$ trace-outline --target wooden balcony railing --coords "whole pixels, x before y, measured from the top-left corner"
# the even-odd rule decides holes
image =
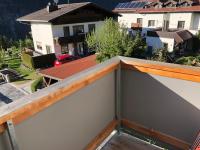
[[[200,69],[198,68],[163,63],[122,57],[116,57],[71,77],[13,103],[4,106],[0,108],[0,149],[5,150],[9,150],[9,142],[15,147],[11,150],[16,150],[16,145],[18,145],[20,150],[33,150],[37,149],[50,150],[58,149],[62,150],[67,149],[82,149],[91,150],[96,149],[101,142],[114,130],[123,128],[135,130],[145,135],[155,138],[180,149],[186,150],[190,147],[200,127],[200,105],[199,101],[200,97],[199,91],[200,87]],[[9,126],[12,121],[13,125]]]
[[[142,24],[138,23],[132,23],[131,26],[131,28],[142,28]]]

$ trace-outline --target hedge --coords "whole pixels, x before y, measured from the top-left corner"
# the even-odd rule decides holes
[[[33,58],[34,68],[36,69],[40,68],[44,68],[53,67],[54,65],[54,63],[56,59],[56,55],[54,53],[50,54],[49,54],[38,56],[31,57]]]
[[[43,82],[43,77],[40,77],[34,81],[31,85],[31,90],[32,92],[36,92],[37,90],[38,89],[42,86]]]
[[[23,65],[29,68],[30,69],[35,69],[32,56],[24,52],[23,51],[21,56]]]
[[[23,65],[29,68],[29,69],[33,69],[44,68],[53,67],[54,65],[54,61],[55,63],[56,58],[55,54],[51,53],[53,54],[49,54],[38,56],[31,56],[30,54],[23,52],[22,55],[22,61]]]
[[[177,59],[175,63],[180,64],[187,65],[196,66],[198,62],[199,64],[200,60],[200,56],[195,57],[191,56],[187,56],[189,57],[182,57],[178,59]]]

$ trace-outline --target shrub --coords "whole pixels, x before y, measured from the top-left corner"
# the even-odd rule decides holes
[[[29,56],[31,55],[24,53],[26,52],[22,52],[21,58],[22,60],[22,64],[30,69],[35,69],[32,56]]]
[[[200,57],[198,56],[196,57],[191,56],[187,57],[182,57],[178,59],[177,59],[175,63],[180,64],[186,65],[197,66],[199,64],[200,60],[199,59]]]
[[[36,69],[41,68],[45,68],[52,67],[53,66],[56,59],[56,57],[54,53],[50,54],[49,54],[38,56],[32,57],[35,70]]]
[[[36,92],[38,90],[36,89],[41,89],[43,85],[43,77],[40,77],[34,81],[31,85],[31,90],[32,92]]]
[[[124,55],[130,57],[134,57],[139,55],[142,54],[145,49],[146,49],[145,44],[142,40],[141,36],[138,34],[136,38],[134,38],[128,34],[128,30],[125,26],[121,25],[117,22],[114,20],[110,18],[105,20],[103,25],[87,36],[86,41],[88,45],[89,48],[95,50],[97,53],[97,60],[100,62],[104,61],[118,55]]]
[[[157,49],[153,55],[151,59],[152,60],[164,62],[167,62],[168,53],[166,49],[164,48],[160,48],[162,49]]]

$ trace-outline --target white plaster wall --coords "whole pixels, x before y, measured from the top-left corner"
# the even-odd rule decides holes
[[[137,18],[144,18],[144,15],[143,14],[131,13],[121,13],[122,16],[120,17],[118,17],[118,21],[122,26],[122,24],[129,28],[131,28],[131,24],[133,23],[137,23]]]
[[[34,44],[35,51],[39,51],[38,52],[43,54],[47,54],[46,48],[46,44],[47,45],[51,46],[53,54],[55,52],[54,48],[53,37],[52,31],[52,27],[50,23],[31,23],[31,27],[33,40]],[[37,41],[42,43],[42,50],[37,49],[36,43]]]
[[[56,37],[64,37],[64,34],[63,27],[68,26],[69,26],[70,30],[70,35],[73,36],[73,26],[78,25],[84,25],[84,30],[86,34],[88,31],[88,25],[90,24],[94,24],[96,25],[96,29],[97,28],[103,24],[103,21],[98,21],[96,22],[91,22],[83,23],[69,24],[57,25],[53,25],[52,27],[53,35],[54,39]]]
[[[146,35],[146,31],[149,30],[159,27],[162,27],[163,23],[164,14],[160,13],[162,14],[146,14],[130,13],[121,13],[122,16],[118,18],[119,23],[122,24],[126,25],[129,28],[131,28],[131,24],[133,23],[137,23],[137,18],[141,18],[143,19],[143,23],[142,25],[143,29],[142,31],[143,35],[145,33]],[[155,26],[149,27],[148,26],[148,21],[150,20],[155,20]]]
[[[185,24],[184,29],[190,30],[192,28],[191,24],[192,20],[192,13],[170,13],[170,15],[169,28],[177,28],[178,24],[178,21],[185,21]]]
[[[84,25],[84,31],[87,32],[88,32],[88,24],[95,24],[97,28],[102,25],[103,21],[98,21],[96,22],[79,23],[73,24],[56,25],[52,25],[49,23],[31,23],[31,27],[34,44],[34,47],[36,51],[43,54],[47,54],[46,48],[46,44],[47,45],[51,46],[52,50],[52,52],[57,54],[61,54],[61,48],[55,45],[54,44],[54,38],[57,37],[64,37],[64,33],[63,28],[65,26],[69,26],[70,28],[70,35],[73,35],[73,26],[76,25]],[[42,50],[37,49],[36,43],[37,41],[42,43]]]
[[[193,13],[192,15],[191,28],[189,31],[193,34],[195,35],[199,32],[197,31],[200,30],[200,13]]]
[[[148,46],[152,46],[154,50],[157,49],[161,48],[165,45],[162,43],[168,43],[168,52],[173,52],[174,46],[174,39],[170,38],[164,38],[152,37],[148,37],[147,35],[146,40]]]

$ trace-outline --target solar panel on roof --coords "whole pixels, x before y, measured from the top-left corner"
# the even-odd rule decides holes
[[[130,1],[128,4],[127,2],[126,8],[130,8],[131,4]]]
[[[132,6],[131,7],[131,8],[135,8],[135,5],[138,4],[134,2]]]
[[[133,7],[135,4],[136,3],[131,3],[129,7],[129,8],[133,8]]]
[[[118,8],[139,8],[144,7],[144,5],[148,2],[128,2],[124,3],[120,3],[115,7]]]
[[[128,8],[130,4],[129,2],[125,4],[127,5],[124,6],[124,8]]]
[[[144,2],[140,3],[139,4],[137,7],[139,8],[143,7],[144,3],[143,5]]]
[[[116,7],[116,8],[120,8],[122,4],[123,3],[119,3]]]
[[[122,3],[121,8],[125,8],[126,3]]]

